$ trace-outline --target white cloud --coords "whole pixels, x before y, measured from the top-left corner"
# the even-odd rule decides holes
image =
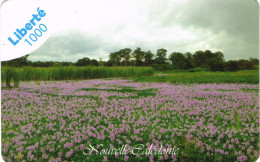
[[[258,57],[258,25],[253,21],[258,21],[258,6],[254,6],[254,2],[248,2],[248,6],[241,0],[227,2],[223,0],[216,2],[212,0],[207,1],[201,0],[166,0],[162,1],[156,0],[144,0],[140,1],[136,0],[127,1],[119,0],[100,0],[96,1],[76,1],[72,3],[64,2],[52,3],[54,19],[56,19],[57,24],[54,30],[54,35],[46,42],[44,46],[32,53],[29,59],[34,60],[40,60],[42,52],[46,55],[45,60],[62,61],[75,61],[85,56],[86,57],[97,59],[101,57],[107,59],[110,52],[125,48],[133,48],[140,47],[145,50],[151,50],[155,53],[158,48],[166,48],[169,54],[176,51],[185,52],[192,52],[209,49],[213,51],[222,51],[227,59],[236,59],[254,57]],[[240,32],[236,31],[236,27],[240,27]],[[240,20],[241,14],[243,19]],[[250,43],[247,42],[250,38]]]

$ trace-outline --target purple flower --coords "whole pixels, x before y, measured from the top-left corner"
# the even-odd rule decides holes
[[[71,157],[73,153],[73,149],[71,149],[71,150],[67,152],[66,157],[66,158]]]
[[[129,157],[130,156],[125,156],[124,159],[124,161],[128,161]]]
[[[107,156],[104,156],[104,162],[107,162],[108,160]]]

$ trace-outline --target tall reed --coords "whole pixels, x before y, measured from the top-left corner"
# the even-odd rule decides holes
[[[18,87],[20,81],[40,81],[63,80],[75,80],[92,79],[107,78],[130,77],[146,76],[150,76],[154,74],[154,70],[150,67],[93,67],[95,66],[79,67],[72,66],[66,67],[22,67],[18,68],[12,67],[4,67],[3,65],[2,70],[1,77],[2,77],[1,81],[6,83],[6,87],[11,87],[11,81],[13,81],[15,87]]]

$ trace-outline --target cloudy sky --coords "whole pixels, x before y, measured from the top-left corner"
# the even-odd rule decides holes
[[[52,15],[56,23],[53,28],[52,36],[38,49],[29,55],[29,60],[35,61],[39,60],[44,61],[70,61],[74,62],[81,58],[86,57],[107,60],[109,53],[125,48],[130,48],[133,50],[137,47],[156,53],[157,49],[164,48],[168,50],[168,55],[173,52],[189,52],[193,53],[198,50],[210,50],[214,52],[219,51],[223,52],[226,60],[235,59],[247,59],[251,57],[259,58],[259,32],[258,28],[259,20],[259,6],[255,0],[127,0],[109,0],[85,1],[73,1],[73,3],[58,2],[50,4],[54,10]]]

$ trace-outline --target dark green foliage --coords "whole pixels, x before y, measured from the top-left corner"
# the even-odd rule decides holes
[[[253,63],[255,65],[259,65],[259,59],[255,58],[252,58],[250,57],[249,61]]]
[[[194,67],[192,64],[192,57],[193,57],[191,53],[187,52],[185,55],[186,59],[186,68],[184,69],[189,69]]]
[[[164,65],[153,64],[152,67],[154,70],[163,72],[164,71],[169,71],[176,70],[176,68],[174,66],[166,64]]]
[[[235,71],[239,70],[239,68],[238,61],[231,60],[226,62],[225,63],[225,70],[228,71]]]
[[[238,64],[239,70],[252,70],[254,67],[254,63],[248,60],[240,59],[242,60],[238,60]]]
[[[144,62],[145,66],[149,66],[153,64],[153,59],[154,55],[150,50],[147,52],[145,52],[144,58]]]
[[[29,55],[24,55],[26,56],[23,56],[19,58],[14,59],[9,61],[5,61],[1,62],[2,66],[8,66],[15,67],[19,67],[28,65],[28,63],[27,59]]]
[[[89,58],[85,57],[83,58],[78,60],[75,65],[78,66],[89,66],[91,64],[91,60]]]
[[[177,70],[181,70],[186,69],[187,65],[187,62],[185,57],[182,53],[178,52],[174,52],[169,56],[169,60],[170,60]]]
[[[127,48],[120,50],[119,52],[121,55],[123,59],[123,63],[125,66],[130,65],[130,61],[129,63],[131,56],[131,49]]]
[[[49,62],[35,61],[37,62],[29,62],[29,65],[35,67],[51,67],[57,65],[57,63],[51,61]]]
[[[136,47],[138,48],[134,51],[132,55],[135,61],[135,65],[138,66],[142,66],[144,62],[142,61],[144,61],[145,53],[145,52],[140,49],[142,48]]]
[[[208,67],[210,71],[224,71],[225,67],[224,63],[221,59],[215,58],[211,58],[208,62]]]
[[[158,49],[157,52],[156,57],[154,61],[156,64],[166,64],[167,57],[166,59],[167,50],[165,49]]]
[[[108,62],[110,62],[108,63],[114,66],[118,66],[121,65],[122,57],[121,53],[119,51],[117,52],[110,53]]]
[[[209,61],[213,59],[218,62],[218,64],[222,62],[224,62],[224,56],[221,52],[217,52],[213,53],[209,50],[205,50],[207,51],[199,51],[195,52],[195,54],[193,56],[193,64],[195,67],[208,68],[209,68],[209,67],[212,62],[213,61],[209,62]]]
[[[91,66],[98,66],[99,64],[97,60],[96,59],[92,59],[90,63]]]

